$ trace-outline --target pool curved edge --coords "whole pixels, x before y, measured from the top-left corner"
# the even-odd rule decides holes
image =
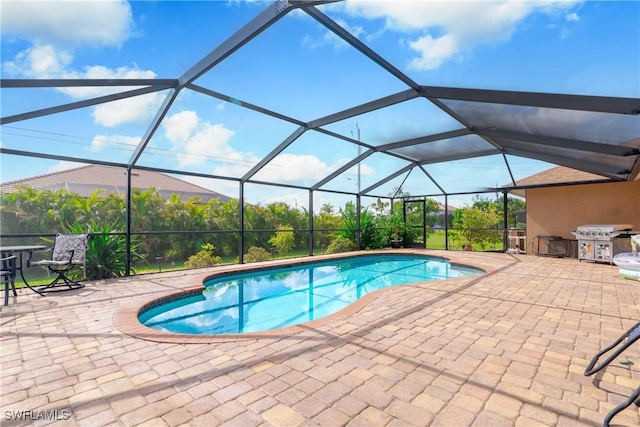
[[[409,254],[426,256],[446,260],[452,265],[475,268],[485,272],[476,276],[464,278],[445,279],[445,281],[477,279],[497,269],[493,266],[465,259],[464,253],[447,252],[446,256],[426,250],[398,249],[400,250],[384,250],[351,252],[331,255],[322,255],[310,257],[215,267],[213,271],[194,275],[182,288],[158,294],[150,300],[130,304],[117,310],[113,317],[114,326],[121,332],[127,335],[149,341],[166,343],[197,344],[231,342],[251,339],[275,337],[295,334],[324,325],[334,321],[348,317],[359,311],[384,292],[392,292],[396,289],[433,282],[428,281],[390,287],[374,291],[364,296],[337,312],[313,321],[286,327],[257,332],[236,334],[184,334],[162,331],[147,327],[139,321],[138,316],[150,306],[175,298],[181,298],[193,293],[201,292],[205,289],[204,282],[210,279],[232,274],[273,269],[341,258],[349,258],[361,256],[384,254]]]

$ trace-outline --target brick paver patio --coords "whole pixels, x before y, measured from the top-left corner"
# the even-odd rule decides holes
[[[310,426],[596,426],[640,384],[640,343],[634,345],[608,367],[590,378],[582,374],[592,356],[640,319],[640,282],[620,278],[616,266],[563,259],[492,253],[426,251],[472,265],[484,266],[490,272],[482,276],[399,287],[379,292],[356,308],[308,326],[265,336],[239,337],[205,343],[155,342],[131,336],[119,329],[114,321],[126,307],[139,306],[169,291],[184,288],[203,275],[203,271],[173,272],[87,283],[86,288],[42,297],[25,290],[1,310],[1,425],[48,425],[58,418],[54,425],[191,426]],[[632,405],[613,419],[616,425],[640,426],[639,408]],[[636,365],[621,364],[628,357]]]

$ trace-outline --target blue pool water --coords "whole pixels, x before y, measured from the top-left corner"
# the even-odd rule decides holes
[[[452,265],[443,259],[414,255],[368,255],[321,262],[315,262],[284,268],[276,268],[215,278],[205,282],[206,289],[200,294],[165,303],[141,313],[138,319],[148,327],[175,333],[200,334],[218,334],[256,332],[304,323],[337,312],[370,292],[387,287],[418,282],[470,276],[481,274],[482,270]]]

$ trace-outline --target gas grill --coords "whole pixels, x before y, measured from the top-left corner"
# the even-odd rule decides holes
[[[576,236],[578,240],[578,259],[612,263],[612,258],[618,253],[632,250],[630,241],[632,225],[626,224],[590,224],[579,226],[572,234]]]

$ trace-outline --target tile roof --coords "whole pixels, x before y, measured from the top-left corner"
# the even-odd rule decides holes
[[[522,197],[526,197],[525,192],[525,187],[532,187],[557,184],[570,184],[584,182],[589,182],[608,181],[609,179],[599,175],[586,172],[563,166],[556,166],[516,181],[516,187],[523,187],[510,190],[510,194]],[[512,185],[505,185],[504,188],[512,188]]]
[[[97,189],[104,189],[107,194],[116,192],[122,194],[126,193],[126,174],[124,169],[115,167],[99,165],[89,165],[76,168],[4,183],[0,185],[0,192],[13,192],[19,187],[26,187],[55,190],[64,188],[76,193],[87,196]],[[160,172],[135,169],[132,172],[132,187],[138,189],[156,188],[164,198],[168,198],[172,193],[180,194],[184,200],[194,196],[201,197],[205,203],[212,198],[218,198],[223,201],[227,201],[232,198]]]
[[[451,212],[455,211],[457,208],[453,206],[449,205],[445,205],[441,203],[439,203],[438,207],[439,211],[445,212],[445,209]]]
[[[547,184],[554,184],[569,183],[591,181],[606,181],[609,179],[602,176],[562,166],[557,166],[529,176],[515,182],[519,186],[531,186]]]

